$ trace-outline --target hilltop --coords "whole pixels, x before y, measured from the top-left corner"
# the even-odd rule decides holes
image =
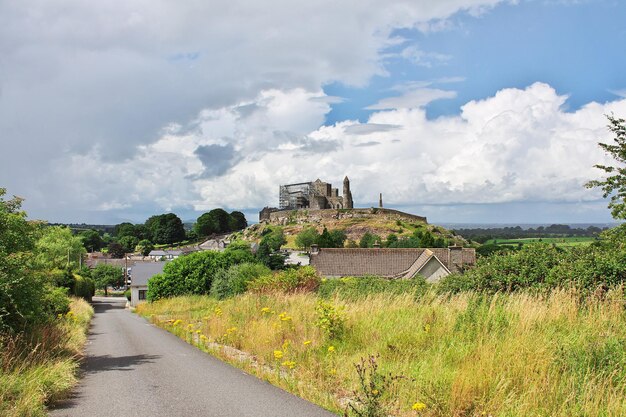
[[[445,238],[450,244],[467,245],[467,241],[463,238],[444,228],[439,226],[428,224],[426,218],[395,210],[376,208],[368,208],[366,209],[335,209],[313,210],[292,210],[272,213],[272,217],[267,221],[250,226],[244,230],[233,234],[230,238],[239,238],[249,241],[259,241],[266,228],[281,227],[287,240],[286,248],[295,248],[295,236],[307,227],[314,227],[321,233],[325,227],[329,230],[343,230],[347,237],[347,241],[359,242],[365,233],[371,233],[386,239],[391,233],[399,237],[409,237],[417,230],[428,231],[435,237]]]

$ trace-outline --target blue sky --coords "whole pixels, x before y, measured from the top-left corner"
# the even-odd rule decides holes
[[[450,18],[446,28],[423,33],[416,29],[395,31],[393,35],[406,39],[404,43],[386,50],[391,54],[398,53],[407,46],[415,45],[425,52],[445,56],[441,60],[425,57],[426,64],[417,65],[401,57],[391,57],[384,62],[389,75],[375,76],[365,88],[353,88],[341,83],[332,83],[324,87],[326,94],[342,97],[344,101],[333,106],[325,121],[329,125],[345,119],[357,119],[364,122],[372,111],[365,108],[389,95],[398,84],[414,82],[432,82],[435,87],[456,91],[456,98],[433,101],[427,106],[428,118],[459,113],[461,105],[471,100],[481,99],[491,96],[501,89],[513,87],[523,88],[537,81],[548,83],[560,93],[568,95],[566,107],[572,111],[591,101],[605,102],[616,98],[616,91],[626,93],[626,78],[623,70],[626,66],[626,5],[614,0],[593,0],[574,2],[536,0],[498,6],[476,17],[460,11]]]
[[[604,114],[626,115],[626,4],[615,0],[438,0],[357,0],[337,3],[331,0],[247,2],[243,0],[223,0],[197,5],[154,0],[148,10],[140,0],[117,3],[29,0],[0,3],[0,136],[4,152],[0,154],[0,186],[25,199],[25,207],[32,217],[58,222],[141,222],[151,215],[171,211],[188,220],[215,207],[242,210],[252,218],[261,207],[277,205],[278,184],[321,179],[337,184],[348,174],[357,206],[376,206],[379,192],[383,192],[386,205],[429,217],[430,222],[524,223],[605,222],[612,220],[600,192],[583,188],[587,181],[600,175],[594,164],[611,162],[596,144],[610,139]]]

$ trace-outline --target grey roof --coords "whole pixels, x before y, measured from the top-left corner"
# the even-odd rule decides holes
[[[325,248],[320,250],[317,254],[311,254],[310,263],[322,276],[361,276],[372,275],[395,278],[412,276],[419,272],[428,262],[433,257],[449,271],[456,272],[464,265],[470,266],[475,264],[475,252],[473,248],[463,248],[459,260],[461,264],[458,265],[451,261],[449,248],[341,248],[337,249]]]
[[[166,256],[170,255],[175,256],[179,256],[183,254],[183,250],[152,250],[149,254],[149,256]]]
[[[163,272],[164,265],[168,262],[162,261],[157,262],[147,262],[137,263],[132,266],[131,283],[131,287],[140,286],[146,286],[148,281],[151,277],[155,275]]]

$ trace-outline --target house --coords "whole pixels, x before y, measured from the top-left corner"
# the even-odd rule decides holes
[[[165,261],[159,261],[157,262],[149,262],[137,263],[132,266],[131,289],[131,298],[130,303],[133,307],[146,300],[147,292],[147,283],[149,279],[155,275],[163,272],[163,269],[166,263]]]
[[[226,240],[220,239],[210,239],[206,241],[199,245],[200,250],[202,250],[223,251],[227,246],[230,242]]]
[[[344,248],[335,249],[327,248],[322,249],[312,244],[310,259],[310,264],[324,277],[365,276],[371,275],[392,278],[402,278],[409,279],[421,274],[429,282],[435,282],[452,273],[461,272],[466,268],[474,265],[476,261],[475,249],[452,246],[448,248]]]
[[[182,250],[152,250],[148,255],[149,258],[156,261],[161,260],[170,260],[175,259],[184,254]]]

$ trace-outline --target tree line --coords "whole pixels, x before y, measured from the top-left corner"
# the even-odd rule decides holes
[[[466,238],[479,243],[484,243],[493,239],[539,238],[556,237],[597,237],[604,229],[594,226],[590,226],[586,228],[573,228],[568,225],[560,224],[553,224],[549,226],[540,226],[536,228],[529,228],[525,229],[520,226],[495,228],[468,228],[454,229],[453,232]]]
[[[235,211],[229,213],[221,208],[217,208],[201,215],[190,230],[186,229],[181,219],[175,213],[168,213],[152,216],[142,224],[136,224],[125,222],[113,226],[110,233],[92,229],[79,231],[77,235],[81,240],[86,250],[92,252],[106,248],[109,254],[114,258],[121,258],[126,253],[139,252],[146,256],[157,245],[165,245],[180,244],[187,241],[191,241],[217,234],[229,233],[247,228],[247,221],[243,212]]]
[[[315,244],[322,248],[341,248],[345,247],[350,248],[371,248],[376,246],[388,248],[410,248],[433,247],[447,247],[449,243],[445,238],[438,236],[426,230],[417,229],[409,236],[398,236],[393,233],[384,238],[374,233],[368,232],[364,233],[359,242],[352,240],[347,240],[346,233],[342,230],[328,230],[325,227],[320,234],[315,227],[310,226],[302,230],[296,237],[295,242],[298,247],[305,250],[309,250],[311,245]]]

